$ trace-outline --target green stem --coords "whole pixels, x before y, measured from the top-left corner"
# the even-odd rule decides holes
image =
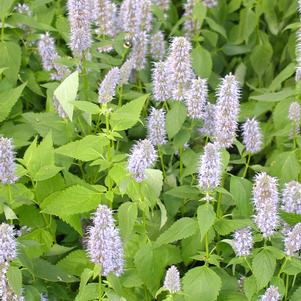
[[[164,166],[163,155],[161,150],[159,147],[159,155],[162,169],[163,177],[164,180],[166,177],[165,164]]]
[[[287,301],[288,300],[287,296],[288,298],[288,293],[289,279],[289,275],[286,275],[285,291],[285,299],[283,300]]]
[[[217,201],[216,214],[218,218],[222,216],[222,213],[220,207],[221,207],[221,203],[222,193],[220,192],[219,191]],[[223,187],[224,183],[224,177],[222,177],[221,182],[221,187]]]
[[[85,95],[85,100],[88,101],[89,82],[88,79],[87,65],[87,61],[85,55],[83,55],[83,62],[82,60],[83,64],[82,63],[83,71],[83,80]]]
[[[253,273],[253,272],[252,268],[246,257],[244,257],[244,259],[251,272]]]
[[[207,266],[208,265],[209,253],[209,248],[208,235],[208,231],[205,236],[205,247],[206,257],[206,261],[205,265]]]
[[[182,182],[183,166],[182,153],[183,155],[183,147],[180,147],[179,150],[180,163],[179,161],[180,165],[180,171],[179,169],[180,182]]]
[[[1,41],[4,42],[4,31],[5,21],[5,17],[3,16],[1,20],[2,25],[1,32]]]
[[[246,164],[244,172],[242,177],[245,178],[246,177],[250,162],[251,154],[250,156],[250,152],[248,155]]]
[[[163,104],[163,106],[166,110],[167,113],[169,110],[168,104],[167,101],[164,101]]]
[[[108,134],[110,130],[109,117],[109,112],[107,110],[107,106],[106,104],[104,106],[105,112],[106,126],[106,130]],[[110,140],[108,147],[107,157],[108,161],[111,161],[111,142]]]
[[[99,291],[98,297],[99,301],[102,301],[102,278],[100,274],[99,277],[99,286],[98,293]]]
[[[280,268],[280,269],[278,273],[278,278],[280,276],[287,262],[288,258],[289,257],[285,257],[285,259],[281,267]]]

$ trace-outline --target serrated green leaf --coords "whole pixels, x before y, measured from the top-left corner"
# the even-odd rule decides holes
[[[197,217],[200,231],[202,240],[203,240],[206,234],[213,225],[216,217],[216,215],[212,206],[210,203],[206,203],[206,204],[199,206],[197,210]]]
[[[186,118],[187,113],[184,104],[183,104],[179,102],[175,102],[172,107],[170,111],[166,114],[166,128],[168,135],[169,139],[171,139],[179,132],[183,125]]]
[[[19,296],[21,295],[22,283],[22,273],[20,269],[16,267],[12,266],[8,267],[7,276],[8,283],[13,292]]]
[[[118,208],[118,218],[120,234],[125,241],[128,239],[132,232],[136,221],[137,219],[138,211],[137,204],[135,203],[127,202],[123,204]]]

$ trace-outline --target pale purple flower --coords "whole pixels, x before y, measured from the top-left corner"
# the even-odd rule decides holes
[[[15,158],[15,154],[13,148],[13,143],[12,139],[8,138],[0,137],[0,181],[4,184],[14,184],[17,180],[16,171]]]
[[[301,184],[295,181],[290,181],[284,185],[284,188],[282,194],[282,205],[281,209],[289,213],[294,213],[301,214]]]
[[[190,53],[191,49],[191,45],[189,41],[184,37],[175,37],[172,42],[170,48],[169,55],[167,61],[167,65],[170,71],[170,80],[172,88],[172,96],[173,100],[179,101],[184,100],[185,93],[186,93],[190,85],[190,81],[194,76],[191,63]]]
[[[166,136],[165,115],[165,111],[162,109],[156,109],[152,106],[151,111],[148,120],[147,126],[148,132],[148,138],[152,143],[154,145],[161,145],[166,143]]]
[[[134,60],[132,59],[127,59],[120,68],[120,79],[119,84],[122,85],[127,84],[129,80],[131,74],[134,69]]]
[[[178,270],[176,266],[172,265],[167,271],[165,277],[163,287],[171,293],[173,294],[178,292],[181,290],[180,275]]]
[[[220,185],[221,175],[221,158],[220,153],[216,145],[208,142],[204,149],[204,154],[200,158],[200,164],[198,172],[198,182],[200,187],[207,192],[212,191]]]
[[[123,31],[128,32],[132,38],[136,33],[137,26],[135,25],[137,24],[136,17],[137,17],[136,12],[136,4],[138,0],[123,0],[123,1],[120,8],[120,14],[121,24]],[[139,15],[138,18],[140,17]]]
[[[6,262],[10,262],[11,261],[17,257],[17,244],[15,238],[15,232],[14,227],[3,222],[0,226],[0,265]]]
[[[167,100],[170,99],[171,95],[171,88],[169,74],[169,70],[166,62],[158,62],[154,64],[152,75],[153,96],[154,100],[162,102]]]
[[[154,4],[158,6],[162,11],[168,11],[170,6],[170,0],[153,0]]]
[[[290,133],[291,138],[292,138],[300,133],[300,106],[299,102],[295,101],[290,104],[288,115],[288,118],[291,122],[292,120],[293,127],[291,130],[291,135]]]
[[[255,182],[253,186],[253,200],[255,212],[255,218],[254,216],[255,223],[263,235],[264,238],[268,238],[274,233],[276,228],[278,224],[278,199],[277,182],[276,178],[269,176],[264,172],[256,175],[255,178]]]
[[[204,108],[204,111],[202,117],[203,121],[203,125],[201,129],[199,130],[202,135],[208,137],[212,137],[214,136],[215,128],[215,120],[214,122],[215,116],[215,105],[208,102],[207,103]]]
[[[41,294],[40,299],[40,301],[48,301],[48,296],[45,294]]]
[[[111,272],[117,276],[119,276],[123,273],[124,267],[124,253],[122,243],[120,236],[119,231],[115,226],[113,217],[112,210],[105,205],[100,204],[97,209],[94,216],[93,221],[93,226],[89,230],[87,240],[87,251],[90,258],[93,263],[100,265],[102,269],[101,274],[106,277]]]
[[[266,291],[264,295],[262,296],[261,297],[260,301],[278,301],[280,300],[280,296],[279,292],[278,287],[274,287],[272,284]]]
[[[243,142],[247,152],[251,154],[254,154],[258,152],[262,149],[263,142],[262,141],[262,135],[258,121],[254,118],[250,119],[247,119],[245,123],[244,123],[242,127],[243,131]]]
[[[193,10],[195,6],[196,2],[195,0],[186,0],[186,2],[184,2],[184,15],[185,19],[184,24],[184,30],[185,34],[189,37],[200,30],[200,24],[199,20],[195,19],[193,15]]]
[[[87,51],[90,47],[92,43],[91,27],[91,23],[92,19],[90,8],[90,0],[68,0],[67,5],[68,11],[68,15],[70,26],[70,41],[69,46],[73,53],[73,55],[82,58],[83,55],[87,55]]]
[[[185,101],[187,109],[188,115],[191,119],[201,119],[203,115],[204,111],[204,108],[206,104],[208,95],[208,91],[207,80],[199,78],[192,80],[190,89],[187,92],[185,96]]]
[[[148,47],[149,39],[148,34],[145,32],[141,32],[137,34],[136,34],[133,39],[133,46],[132,51],[130,55],[130,60],[131,58],[134,62],[134,68],[138,70],[142,70],[145,66],[146,62],[146,56],[148,51]]]
[[[285,252],[288,256],[292,256],[301,249],[301,223],[298,223],[293,227],[291,231],[289,231],[284,241],[285,245]]]
[[[54,40],[50,35],[47,31],[46,33],[41,35],[38,44],[38,48],[40,56],[42,60],[42,64],[44,69],[48,71],[49,71],[54,68],[53,67],[54,62],[58,57],[58,55],[56,49]]]
[[[235,140],[237,127],[237,122],[239,114],[239,100],[240,92],[239,85],[234,75],[233,76],[231,73],[223,78],[217,92],[217,102],[215,112],[215,140],[219,147],[230,148]]]
[[[234,236],[234,249],[237,257],[238,256],[249,256],[251,252],[251,250],[253,246],[253,241],[251,229],[248,227],[244,227],[246,228],[240,229],[235,231]]]
[[[203,0],[204,5],[208,7],[209,8],[210,8],[214,7],[218,5],[218,0]]]
[[[152,27],[152,19],[151,4],[152,4],[151,0],[137,0],[136,3],[136,27],[137,25],[136,33],[143,32],[149,33],[151,31]]]
[[[116,4],[109,0],[101,0],[99,1],[98,2],[98,11],[96,19],[97,31],[96,29],[97,34],[102,35],[106,35],[112,37],[113,37],[117,34],[119,30],[118,25],[118,12]]]
[[[160,31],[159,31],[152,35],[151,34],[150,45],[150,52],[153,59],[153,60],[157,61],[161,61],[164,59],[165,53],[165,45],[164,34]]]
[[[120,78],[120,71],[118,67],[113,67],[106,75],[104,79],[101,83],[98,90],[98,100],[100,104],[104,104],[111,101],[115,95],[116,91],[116,88],[119,82]]]
[[[27,4],[23,3],[24,4],[19,3],[14,7],[16,8],[14,8],[16,12],[23,15],[32,16],[32,12]]]
[[[153,145],[149,139],[145,139],[137,142],[133,147],[131,151],[131,153],[128,159],[128,169],[137,182],[140,182],[144,180],[146,176],[145,171],[147,168],[151,168],[155,162],[157,158],[157,154],[155,149]]]

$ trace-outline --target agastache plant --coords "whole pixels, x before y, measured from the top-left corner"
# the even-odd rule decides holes
[[[161,61],[164,59],[165,53],[165,42],[163,33],[160,31],[159,31],[151,35],[150,42],[150,52],[153,59],[153,60],[157,61]]]
[[[200,159],[200,164],[198,172],[198,183],[201,188],[208,194],[218,187],[220,185],[221,177],[221,156],[219,151],[216,145],[208,142],[204,149],[204,153]]]
[[[215,105],[208,102],[207,103],[204,107],[204,110],[202,116],[203,124],[199,131],[201,134],[202,135],[206,137],[210,137],[210,138],[214,136],[215,128],[215,124],[214,120],[215,116]]]
[[[147,129],[148,127],[148,138],[152,143],[154,145],[162,145],[166,143],[166,138],[165,117],[165,111],[162,109],[156,109],[152,106],[150,114],[148,118]]]
[[[120,71],[118,67],[113,67],[106,75],[103,81],[100,83],[98,91],[98,100],[100,104],[105,104],[111,101],[115,95],[116,91],[116,88],[119,82],[120,78]]]
[[[194,76],[192,68],[190,56],[191,46],[190,42],[184,37],[175,37],[172,41],[169,52],[169,55],[167,61],[167,65],[170,71],[170,80],[172,88],[172,96],[173,100],[180,101],[184,100],[186,93],[189,88],[191,80]]]
[[[164,281],[163,287],[172,294],[179,292],[181,290],[180,275],[178,270],[176,266],[173,265],[167,270]]]
[[[74,56],[81,58],[84,56],[87,57],[87,52],[90,47],[92,43],[91,26],[92,16],[91,16],[89,0],[68,0],[67,4],[68,12],[68,17],[70,25],[70,40],[69,45],[72,52]]]
[[[204,5],[208,7],[208,8],[212,8],[218,5],[218,0],[203,0]]]
[[[260,301],[276,301],[280,300],[279,288],[272,285],[266,290],[265,295],[261,296]]]
[[[264,238],[268,238],[273,235],[275,231],[278,224],[278,199],[277,182],[276,178],[269,176],[264,172],[256,175],[255,178],[255,182],[253,186],[253,201],[254,205],[255,213],[254,219],[255,223],[263,235]]]
[[[239,102],[240,90],[239,85],[234,75],[230,74],[224,77],[218,89],[217,94],[217,102],[215,110],[215,140],[219,147],[227,148],[231,147],[234,142],[238,125],[237,122],[239,114]]]
[[[186,2],[184,4],[184,15],[185,19],[184,24],[184,30],[186,34],[186,36],[191,37],[192,35],[200,30],[200,22],[196,19],[194,18],[193,13],[194,8],[196,3],[196,0],[186,0]]]
[[[127,84],[129,81],[131,74],[134,69],[134,60],[132,59],[127,59],[120,68],[120,79],[119,84],[122,85]]]
[[[288,117],[289,119],[292,123],[292,127],[290,135],[291,138],[293,138],[298,135],[299,135],[300,131],[300,106],[299,102],[295,101],[296,102],[292,102],[289,107]]]
[[[149,38],[148,34],[145,32],[141,32],[137,34],[136,34],[133,39],[133,46],[132,51],[130,55],[130,57],[134,62],[134,68],[138,70],[142,70],[145,66],[146,62],[146,57],[148,52]]]
[[[145,140],[138,141],[133,147],[131,151],[131,153],[128,159],[128,169],[130,173],[138,183],[144,180],[146,176],[145,170],[152,167],[155,162],[157,158],[157,153],[153,145],[149,139],[143,139]]]
[[[234,236],[234,249],[237,257],[238,256],[249,256],[251,252],[251,250],[253,246],[253,241],[251,229],[248,227],[241,229],[235,231]]]
[[[250,154],[254,154],[258,152],[262,149],[262,143],[263,145],[262,139],[262,135],[258,121],[254,118],[250,119],[247,119],[245,123],[244,123],[242,127],[243,131],[243,142],[247,152]]]
[[[169,71],[168,66],[166,62],[158,62],[154,64],[154,66],[152,74],[153,96],[154,100],[161,102],[167,101],[171,96],[171,85],[169,79]]]
[[[296,56],[297,64],[295,76],[295,80],[298,81],[301,79],[301,30],[300,28],[297,32],[297,36],[296,51]]]
[[[289,231],[285,238],[284,242],[285,246],[285,251],[286,255],[291,256],[295,255],[301,248],[301,223],[298,223],[293,227],[291,231]]]
[[[191,119],[201,119],[204,113],[204,108],[206,104],[207,100],[208,94],[207,80],[199,78],[192,80],[190,89],[187,92],[185,96],[185,101],[187,109],[188,115]]]
[[[291,213],[301,214],[301,184],[295,181],[290,181],[284,185],[284,188],[282,192],[282,204],[281,209],[286,212]]]
[[[119,230],[115,226],[112,210],[105,205],[99,205],[95,213],[93,220],[93,226],[89,229],[88,233],[87,244],[87,252],[92,262],[97,265],[101,266],[101,275],[106,276],[110,273],[112,273],[119,277],[123,273],[124,269],[124,254],[122,242],[120,237]]]
[[[12,139],[3,137],[0,137],[0,180],[2,184],[14,184],[17,180],[16,171],[15,158],[15,154],[13,148],[13,143]]]

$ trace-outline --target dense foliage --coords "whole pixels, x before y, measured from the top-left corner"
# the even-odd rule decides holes
[[[161,300],[188,301],[301,300],[301,183],[300,94],[301,63],[300,2],[284,0],[127,0],[121,1],[99,0],[29,0],[19,3],[15,0],[0,0],[1,35],[0,48],[0,251],[0,300],[101,300],[120,301]]]

